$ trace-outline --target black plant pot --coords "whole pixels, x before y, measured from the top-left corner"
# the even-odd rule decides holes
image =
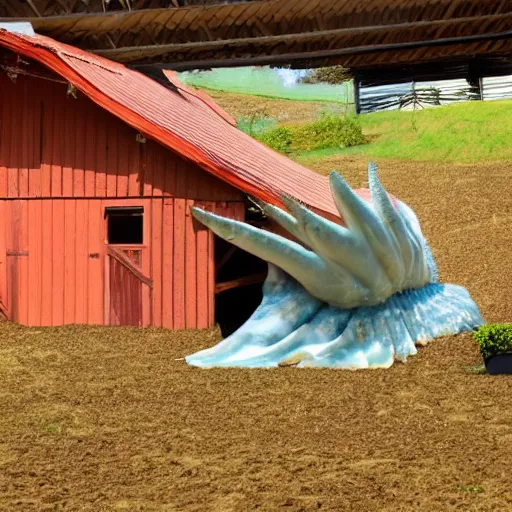
[[[512,352],[506,352],[504,353],[500,353],[485,359],[485,364],[488,374],[494,375],[503,374],[512,374]]]

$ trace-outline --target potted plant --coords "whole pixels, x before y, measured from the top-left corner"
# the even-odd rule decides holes
[[[474,338],[478,341],[483,359],[488,373],[493,375],[500,374],[512,374],[512,324],[491,324],[482,326],[474,332]]]

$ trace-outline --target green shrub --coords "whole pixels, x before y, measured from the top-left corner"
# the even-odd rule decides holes
[[[260,141],[277,151],[284,153],[305,152],[335,147],[348,147],[365,143],[365,139],[358,119],[354,117],[336,116],[330,115],[311,123],[289,126],[281,126],[266,131],[256,136]]]
[[[269,130],[261,134],[257,137],[262,143],[268,146],[276,151],[287,154],[291,152],[291,147],[293,139],[293,132],[291,128],[283,126],[281,126]]]
[[[512,324],[491,324],[482,326],[473,334],[480,346],[480,350],[483,358],[485,359],[502,352],[512,352]]]
[[[356,145],[363,144],[365,141],[361,126],[356,117],[326,116],[312,123],[298,126],[294,130],[292,147],[295,151],[311,151],[324,149],[332,147],[348,147]]]

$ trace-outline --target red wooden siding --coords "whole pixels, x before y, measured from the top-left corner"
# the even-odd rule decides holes
[[[192,218],[189,207],[196,204],[230,217],[243,219],[245,211],[241,192],[226,184],[153,141],[139,142],[135,131],[82,96],[77,99],[67,95],[67,84],[19,75],[15,84],[0,72],[0,309],[6,309],[10,319],[26,325],[99,324],[124,324],[173,328],[200,328],[213,325],[215,291],[214,236]],[[140,206],[144,208],[143,245],[124,251],[153,285],[141,285],[125,267],[107,256],[105,208],[114,206]]]
[[[0,258],[2,270],[0,277],[0,305],[5,303],[11,320],[27,325],[98,324],[158,326],[169,328],[201,328],[213,325],[215,287],[214,264],[214,238],[211,232],[194,220],[189,209],[194,201],[161,197],[140,199],[33,199],[0,201],[2,228],[0,232],[0,247],[6,247]],[[104,210],[112,206],[142,206],[144,210],[144,242],[137,251],[132,247],[124,251],[152,282],[152,289],[141,285],[123,268],[106,257]],[[244,203],[203,202],[196,203],[204,208],[232,218],[244,219]],[[134,307],[140,308],[140,323],[138,313],[134,314]],[[111,288],[111,280],[116,280],[116,286]],[[127,283],[126,294],[121,283]]]
[[[0,197],[19,198],[42,197],[113,197],[164,196],[217,201],[240,200],[240,192],[155,142],[148,140],[144,143],[137,142],[137,132],[80,94],[77,99],[67,95],[67,84],[19,75],[15,84],[4,73],[0,73]]]

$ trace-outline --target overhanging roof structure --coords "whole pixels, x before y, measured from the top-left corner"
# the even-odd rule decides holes
[[[423,74],[439,73],[439,64],[455,69],[473,61],[488,74],[512,73],[512,0],[249,0],[243,1],[197,0],[34,0],[4,0],[0,6],[0,19],[29,19],[36,32],[126,64],[157,64],[178,70],[247,65],[291,65],[295,67],[313,67],[340,64],[361,75],[373,69],[392,70],[395,77],[404,69],[421,69]]]

